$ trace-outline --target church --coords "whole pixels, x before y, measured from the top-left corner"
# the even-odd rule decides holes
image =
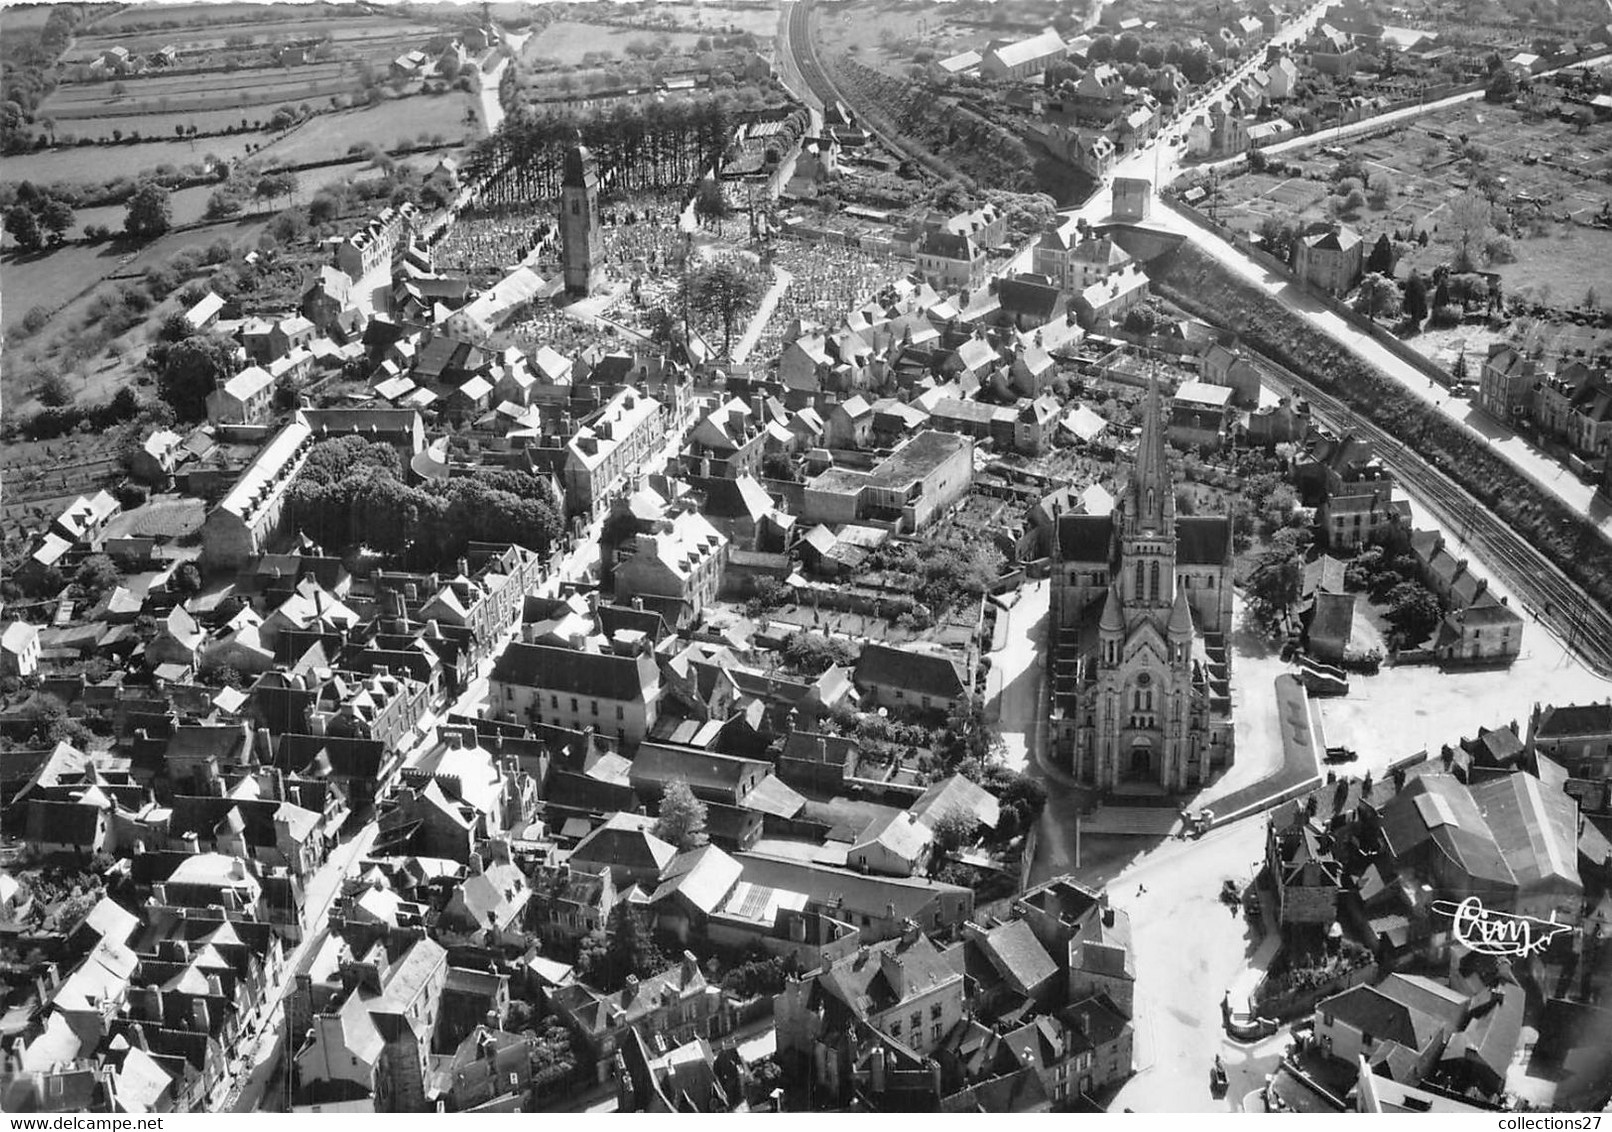
[[[1230,655],[1226,640],[1232,621],[1233,543],[1229,516],[1177,516],[1157,383],[1146,394],[1140,440],[1130,477],[1112,515],[1063,514],[1056,521],[1051,616],[1054,664],[1053,731],[1056,757],[1082,782],[1104,792],[1178,795],[1203,786],[1234,757],[1230,710]]]

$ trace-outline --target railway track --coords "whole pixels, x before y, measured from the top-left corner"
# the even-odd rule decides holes
[[[1597,674],[1612,678],[1612,615],[1482,503],[1414,450],[1408,443],[1354,412],[1348,405],[1267,356],[1259,354],[1278,391],[1297,394],[1308,401],[1317,417],[1372,441],[1382,461],[1413,496],[1430,511],[1444,529],[1482,556],[1484,564],[1518,596],[1526,611],[1565,640],[1569,649]]]
[[[861,127],[878,140],[883,147],[893,154],[913,160],[944,180],[957,176],[955,172],[945,168],[933,154],[879,128],[852,99],[843,95],[832,78],[821,64],[811,43],[809,32],[809,19],[812,0],[794,0],[788,22],[788,48],[798,70],[810,91],[828,109],[838,102],[854,113]]]

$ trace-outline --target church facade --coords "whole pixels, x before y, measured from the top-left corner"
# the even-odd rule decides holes
[[[1230,712],[1230,654],[1226,642],[1232,619],[1233,544],[1229,516],[1178,516],[1165,444],[1160,393],[1155,385],[1149,389],[1135,465],[1112,515],[1060,515],[1055,527],[1051,628],[1054,663],[1053,732],[1056,756],[1083,783],[1105,792],[1134,785],[1180,795],[1205,784],[1234,757]]]

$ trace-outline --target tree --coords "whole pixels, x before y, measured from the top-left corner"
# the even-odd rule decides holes
[[[132,237],[139,239],[152,239],[165,233],[171,226],[171,204],[169,191],[156,182],[147,182],[138,189],[128,202],[124,226],[125,232]]]
[[[192,563],[187,562],[180,565],[175,571],[170,583],[171,588],[177,593],[188,597],[200,592],[202,585],[202,579],[196,566]]]
[[[1387,620],[1394,625],[1402,646],[1409,647],[1420,643],[1432,633],[1442,619],[1443,612],[1436,595],[1421,583],[1406,581],[1395,586],[1387,595],[1388,606]]]
[[[1487,262],[1493,265],[1502,265],[1516,262],[1516,255],[1511,238],[1503,234],[1495,234],[1486,240],[1484,247],[1484,255]]]
[[[1517,91],[1517,81],[1510,71],[1503,66],[1494,71],[1485,88],[1485,100],[1492,103],[1501,103],[1510,101],[1515,98]]]
[[[723,220],[731,215],[733,210],[719,181],[714,178],[706,178],[700,182],[694,201],[694,207],[697,217],[704,223]]]
[[[690,308],[721,321],[724,335],[724,355],[730,357],[734,326],[741,317],[756,309],[765,291],[765,277],[755,265],[736,257],[728,257],[714,260],[698,268],[688,277],[686,301]]]
[[[4,230],[12,236],[18,247],[25,252],[36,252],[44,245],[43,232],[37,216],[32,209],[24,205],[19,204],[7,211],[4,222]]]
[[[1273,547],[1262,554],[1249,577],[1247,595],[1266,624],[1274,623],[1278,618],[1285,620],[1290,609],[1299,600],[1303,582],[1303,558],[1284,547]]]
[[[204,211],[204,217],[209,220],[222,219],[235,215],[241,211],[241,203],[234,192],[226,186],[214,190],[209,196]]]
[[[798,482],[799,474],[796,470],[794,462],[786,452],[774,451],[764,454],[760,467],[761,473],[764,478],[788,482]]]
[[[615,990],[624,984],[630,975],[642,979],[653,975],[664,969],[666,962],[653,940],[643,913],[625,900],[612,909],[607,922],[608,942],[605,949],[605,989]]]
[[[175,343],[154,345],[149,356],[157,371],[159,395],[171,406],[180,421],[194,421],[206,417],[206,397],[235,372],[234,346],[228,341],[213,335],[195,335]]]
[[[65,233],[72,225],[75,217],[74,210],[68,202],[56,197],[51,197],[44,201],[39,212],[39,220],[42,227],[51,233],[54,240],[59,241],[63,238]]]
[[[1404,313],[1413,328],[1419,328],[1429,313],[1429,305],[1426,280],[1419,272],[1413,270],[1405,286]]]
[[[194,335],[197,331],[183,311],[175,311],[164,317],[158,328],[157,337],[158,342],[172,343],[181,341]]]
[[[1379,210],[1385,209],[1396,191],[1396,185],[1392,176],[1386,171],[1379,171],[1371,176],[1368,182],[1368,198],[1372,208]]]
[[[1286,263],[1291,262],[1292,254],[1298,238],[1298,229],[1293,223],[1274,216],[1267,216],[1262,220],[1259,230],[1259,237],[1266,250],[1274,257]]]
[[[1490,202],[1478,191],[1471,189],[1449,205],[1448,225],[1455,236],[1457,251],[1455,267],[1458,272],[1467,272],[1473,270],[1475,249],[1482,246],[1489,232],[1492,210]]]
[[[932,829],[934,843],[942,853],[951,853],[973,842],[978,831],[979,822],[975,815],[958,806],[942,814],[935,822]]]
[[[1393,248],[1389,236],[1385,233],[1380,235],[1366,261],[1365,271],[1387,275],[1392,273],[1394,264],[1394,257]]]
[[[104,554],[95,554],[84,559],[75,573],[74,580],[94,600],[121,582],[123,575],[111,558]]]
[[[1393,318],[1398,316],[1401,306],[1400,288],[1390,277],[1377,273],[1370,273],[1361,280],[1355,308],[1372,318],[1384,317]]]
[[[698,799],[687,784],[680,780],[673,780],[667,787],[661,799],[659,814],[652,830],[654,835],[683,851],[699,848],[709,841],[706,833],[707,809],[705,803]]]

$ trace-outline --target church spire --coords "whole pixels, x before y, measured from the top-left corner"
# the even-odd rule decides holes
[[[1127,524],[1132,532],[1151,531],[1167,536],[1173,535],[1175,508],[1162,417],[1162,405],[1156,375],[1150,374],[1136,459],[1127,488]]]

